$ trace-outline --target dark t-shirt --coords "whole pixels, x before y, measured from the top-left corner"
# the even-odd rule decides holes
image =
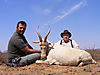
[[[26,56],[25,55],[27,54],[24,52],[20,50],[24,48],[27,46],[27,42],[24,36],[25,35],[21,35],[16,32],[15,32],[9,41],[8,48],[8,61],[16,57]]]

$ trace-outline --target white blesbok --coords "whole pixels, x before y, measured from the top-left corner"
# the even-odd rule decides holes
[[[39,43],[40,44],[41,52],[41,60],[46,60],[47,58],[47,54],[48,56],[49,51],[52,47],[53,46],[49,46],[52,44],[47,41],[47,36],[49,35],[50,31],[50,27],[49,25],[49,30],[45,37],[44,38],[43,40],[42,38],[38,31],[39,25],[37,28],[37,33],[40,41],[36,41],[32,43]]]
[[[47,42],[47,38],[50,32],[50,28],[49,26],[49,30],[44,39],[43,41],[38,31],[38,27],[37,29],[37,33],[40,41],[41,53],[41,59],[43,60],[37,60],[36,63],[42,63],[51,64],[66,65],[81,66],[85,64],[92,63],[96,63],[96,62],[92,57],[90,54],[91,53],[89,53],[84,50],[77,49],[73,48],[63,47],[62,45],[58,45],[57,43],[57,45],[55,44],[53,48],[49,47],[49,43]],[[48,56],[47,54],[48,52]]]

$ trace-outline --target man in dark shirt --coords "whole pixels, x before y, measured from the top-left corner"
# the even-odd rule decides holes
[[[37,60],[41,58],[40,57],[41,50],[36,50],[31,47],[28,43],[23,34],[24,34],[24,33],[26,29],[26,23],[23,21],[19,21],[16,28],[16,31],[13,35],[9,41],[8,48],[8,63],[13,63],[17,65],[22,66],[32,63],[33,63]]]

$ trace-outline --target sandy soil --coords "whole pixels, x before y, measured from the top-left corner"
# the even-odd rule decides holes
[[[32,64],[27,66],[21,67],[12,67],[6,66],[6,65],[1,63],[0,66],[0,75],[100,75],[100,50],[93,50],[89,51],[91,50],[87,51],[90,52],[97,62],[97,64],[89,64],[82,67],[69,66],[65,66],[53,65],[39,64]]]

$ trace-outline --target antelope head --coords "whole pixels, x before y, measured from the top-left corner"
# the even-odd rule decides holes
[[[48,53],[49,42],[48,44],[47,38],[50,32],[50,27],[49,25],[49,30],[45,36],[43,40],[42,38],[38,31],[39,26],[38,26],[36,31],[37,31],[38,36],[40,41],[36,42],[32,42],[35,43],[39,43],[40,44],[41,52],[41,60],[46,60],[46,57]]]

